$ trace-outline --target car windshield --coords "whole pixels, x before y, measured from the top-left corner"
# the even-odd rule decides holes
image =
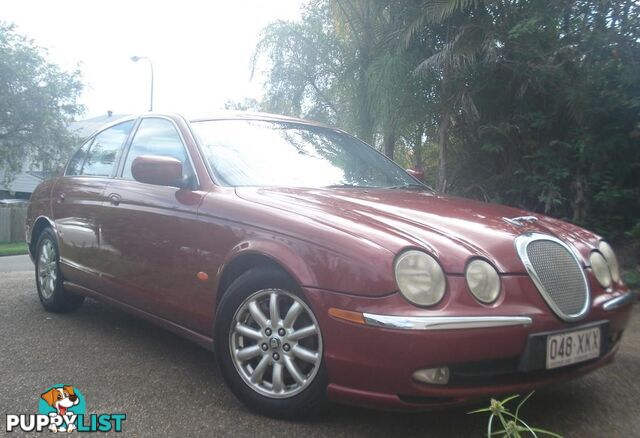
[[[401,168],[363,142],[349,135],[332,129],[297,123],[254,120],[215,120],[193,122],[192,126],[199,140],[204,154],[215,174],[223,184],[231,186],[264,186],[316,188],[323,187],[365,187],[374,188],[427,187],[420,185]]]

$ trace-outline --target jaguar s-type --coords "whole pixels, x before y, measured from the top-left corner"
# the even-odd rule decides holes
[[[250,408],[270,416],[295,417],[315,412],[330,400],[381,408],[418,410],[458,404],[503,393],[516,393],[583,374],[612,362],[630,315],[634,295],[622,282],[617,259],[610,245],[596,234],[566,222],[514,208],[460,198],[436,192],[370,146],[340,130],[314,122],[265,114],[233,113],[191,120],[175,114],[152,113],[120,119],[90,136],[73,155],[61,176],[42,183],[33,194],[26,224],[26,238],[35,267],[38,297],[47,311],[68,312],[79,308],[86,296],[102,300],[161,325],[213,350],[224,378],[235,395]]]

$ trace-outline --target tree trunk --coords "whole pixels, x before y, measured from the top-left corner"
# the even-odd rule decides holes
[[[366,69],[363,65],[359,73],[358,84],[358,94],[356,98],[357,106],[357,122],[358,126],[357,131],[357,136],[363,141],[369,144],[373,144],[373,125],[370,106],[369,103],[369,92],[365,77]]]
[[[441,192],[446,192],[447,180],[446,170],[447,166],[447,154],[449,139],[450,116],[448,111],[445,111],[442,115],[438,130],[439,144],[439,157],[438,172],[436,184],[436,189]]]
[[[422,140],[423,136],[423,127],[421,124],[416,130],[414,139],[413,144],[413,162],[414,168],[419,169],[423,169],[423,161],[422,148],[423,144]]]
[[[447,187],[447,157],[449,138],[449,128],[451,120],[451,114],[453,114],[452,94],[450,91],[452,87],[450,83],[452,72],[452,66],[446,62],[443,67],[440,94],[442,112],[440,122],[438,128],[438,137],[439,157],[438,172],[436,182],[436,190],[445,194]],[[447,27],[446,40],[448,44],[450,37],[451,27]]]
[[[586,178],[581,170],[579,170],[572,184],[574,193],[572,204],[573,213],[572,222],[578,224],[583,224],[587,216],[587,211],[588,203],[586,194],[587,188],[587,183]]]
[[[367,73],[371,64],[372,50],[372,45],[375,40],[375,36],[373,26],[371,19],[369,7],[365,7],[361,18],[362,22],[362,33],[359,38],[357,59],[358,67],[356,104],[358,131],[358,137],[366,143],[373,144],[374,136],[374,126],[373,117],[369,100],[371,95],[367,78]]]
[[[393,160],[394,158],[394,154],[396,139],[396,137],[394,133],[385,133],[383,137],[384,154],[389,158]]]

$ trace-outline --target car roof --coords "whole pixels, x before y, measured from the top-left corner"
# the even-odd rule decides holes
[[[190,117],[186,119],[192,122],[196,122],[216,120],[256,120],[273,121],[298,123],[335,129],[335,128],[320,122],[299,118],[262,112],[236,111],[227,110],[225,111],[219,111],[208,115],[196,117]]]
[[[315,121],[270,113],[241,111],[232,111],[227,110],[223,111],[218,111],[205,116],[191,117],[185,117],[184,114],[172,112],[148,112],[136,114],[132,114],[118,117],[109,123],[105,124],[94,130],[92,134],[83,138],[88,139],[105,130],[111,127],[127,121],[135,120],[141,117],[158,117],[181,118],[190,122],[197,122],[221,120],[256,120],[276,122],[282,122],[297,123],[312,126],[326,128],[339,131],[339,129],[323,123]]]

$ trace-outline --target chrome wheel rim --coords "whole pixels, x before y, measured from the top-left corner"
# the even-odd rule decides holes
[[[49,299],[53,296],[58,275],[58,271],[56,257],[56,250],[51,240],[47,239],[42,243],[38,260],[37,269],[38,280],[41,294],[44,299]]]
[[[322,339],[318,323],[310,308],[296,295],[281,289],[264,289],[253,294],[246,299],[235,313],[231,326],[229,342],[231,357],[237,371],[247,385],[255,391],[269,398],[288,398],[300,393],[312,383],[320,367],[322,358]]]

